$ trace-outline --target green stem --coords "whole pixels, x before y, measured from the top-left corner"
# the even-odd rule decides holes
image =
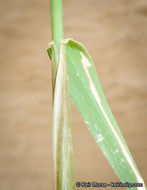
[[[51,21],[52,35],[52,39],[54,42],[56,46],[58,54],[58,58],[59,57],[60,47],[60,43],[63,37],[63,23],[62,4],[62,0],[50,0],[50,5],[51,17]]]
[[[48,50],[48,53],[52,60],[52,70],[53,102],[54,100],[53,109],[53,150],[54,172],[54,178],[55,190],[63,190],[67,189],[70,190],[74,190],[74,186],[73,163],[73,157],[72,136],[70,116],[70,105],[68,87],[68,81],[67,77],[68,73],[67,70],[65,48],[61,41],[63,37],[63,30],[62,7],[62,0],[50,0],[51,18],[52,38],[53,42],[51,46]]]
[[[54,49],[52,49],[52,64],[53,62],[52,69],[52,78],[53,94],[54,94],[55,83],[57,71],[58,66],[59,62],[60,52],[60,43],[63,38],[63,21],[62,4],[62,0],[50,0],[50,4],[51,20],[51,25],[52,35],[52,39],[54,43]]]

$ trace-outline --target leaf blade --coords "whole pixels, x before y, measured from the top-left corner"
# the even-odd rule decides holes
[[[116,173],[122,182],[128,181],[133,183],[136,182],[143,183],[144,188],[140,188],[145,189],[144,183],[126,144],[124,139],[122,135],[112,114],[104,95],[99,81],[97,75],[92,59],[87,51],[82,44],[72,40],[73,39],[65,40],[66,46],[66,56],[68,68],[69,80],[69,86],[70,94],[74,102],[77,107],[83,118],[86,122],[90,131],[93,136]],[[140,189],[135,187],[132,189]]]

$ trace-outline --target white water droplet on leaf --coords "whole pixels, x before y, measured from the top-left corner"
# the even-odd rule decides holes
[[[124,161],[121,157],[121,162],[125,162]]]
[[[102,134],[98,134],[97,137],[96,143],[97,141],[97,143],[102,142],[104,138],[103,138]]]
[[[111,150],[111,151],[114,155],[118,153],[119,151],[119,149],[114,149],[116,150]]]
[[[86,119],[85,123],[87,126],[89,124],[87,120]]]

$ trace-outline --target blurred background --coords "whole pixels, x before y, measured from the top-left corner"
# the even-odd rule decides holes
[[[51,133],[52,109],[51,74],[51,63],[46,52],[51,36],[50,14],[49,7],[49,0],[21,0],[7,1],[1,0],[0,11],[0,119],[0,190],[53,190],[53,173]],[[87,48],[91,54],[95,63],[97,72],[106,97],[137,165],[146,183],[147,183],[147,75],[147,0],[64,0],[64,36],[73,38],[83,43]],[[89,132],[77,110],[72,102],[72,118],[74,153],[74,159],[75,181],[80,181],[115,182],[119,181],[118,179]]]

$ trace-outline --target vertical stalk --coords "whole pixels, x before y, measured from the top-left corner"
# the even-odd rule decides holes
[[[60,43],[63,37],[63,20],[62,5],[62,0],[50,0],[50,5],[51,17],[51,21],[52,35],[52,39],[54,42],[57,48],[57,51],[59,57],[60,47]]]
[[[67,75],[68,75],[67,71],[66,60],[65,49],[65,45],[61,41],[63,37],[63,32],[62,9],[62,0],[50,0],[51,15],[52,37],[53,43],[51,49],[48,50],[49,56],[51,52],[52,64],[52,72],[53,102],[54,100],[53,109],[53,151],[54,173],[54,178],[55,190],[74,190],[73,164],[73,156],[72,137],[70,115],[70,107],[69,96]]]
[[[50,0],[50,5],[51,19],[51,23],[52,39],[54,43],[54,47],[52,47],[52,63],[53,61],[52,69],[52,80],[53,92],[54,94],[55,83],[57,71],[58,66],[59,62],[60,50],[60,45],[61,41],[63,38],[63,21],[62,4],[62,0]]]

